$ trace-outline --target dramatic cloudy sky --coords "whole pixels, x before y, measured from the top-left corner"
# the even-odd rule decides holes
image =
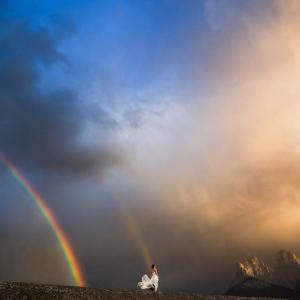
[[[47,201],[72,244],[88,285],[97,287],[134,288],[141,275],[147,271],[145,252],[149,252],[160,271],[161,290],[193,290],[207,292],[224,289],[234,274],[235,262],[244,256],[256,254],[270,261],[277,250],[287,248],[299,254],[300,204],[300,2],[292,0],[221,0],[103,1],[81,0],[0,0],[0,152],[16,165]],[[2,162],[0,168],[0,280],[29,281],[72,284],[67,265],[51,229],[31,199]]]

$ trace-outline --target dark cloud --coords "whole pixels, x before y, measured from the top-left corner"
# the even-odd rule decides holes
[[[67,59],[57,48],[59,43],[72,26],[59,26],[59,25],[35,28],[25,21],[17,21],[3,18],[0,22],[0,45],[1,49],[0,60],[0,150],[17,162],[22,163],[26,162],[32,166],[45,170],[72,172],[78,173],[85,172],[97,167],[106,167],[118,160],[118,156],[113,149],[106,145],[105,137],[101,135],[101,146],[92,146],[85,143],[80,143],[80,139],[88,113],[80,102],[76,93],[70,89],[62,87],[51,90],[42,90],[39,86],[41,75],[41,67],[47,71],[47,67],[59,63],[65,63]],[[112,127],[116,124],[105,111],[101,110],[97,117],[97,126]],[[66,24],[61,22],[57,24]]]
[[[9,6],[8,4],[8,0],[0,0],[0,12],[7,10]]]

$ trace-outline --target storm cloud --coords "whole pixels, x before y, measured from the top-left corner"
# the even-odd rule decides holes
[[[82,138],[85,127],[85,121],[91,118],[88,111],[80,101],[77,92],[62,85],[57,87],[41,88],[41,76],[47,76],[47,69],[54,65],[68,65],[68,59],[58,48],[59,43],[71,33],[63,24],[50,28],[43,26],[31,26],[27,20],[18,20],[3,16],[1,20],[0,45],[1,49],[0,60],[0,95],[1,99],[0,106],[0,150],[14,161],[32,168],[36,168],[44,172],[48,170],[58,172],[84,173],[97,168],[105,168],[118,162],[120,158],[113,148],[108,146],[104,134],[100,135],[101,143],[82,143]],[[108,130],[117,126],[116,122],[105,112],[97,114],[97,124]]]

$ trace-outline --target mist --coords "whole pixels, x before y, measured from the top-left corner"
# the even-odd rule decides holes
[[[296,237],[300,229],[299,212],[299,119],[300,103],[299,68],[299,2],[270,1],[269,8],[257,22],[249,22],[249,15],[240,20],[242,27],[235,32],[230,45],[224,43],[210,50],[211,59],[206,67],[215,73],[208,83],[213,89],[205,95],[201,89],[197,91],[187,100],[174,102],[173,98],[160,115],[149,117],[148,122],[129,137],[130,143],[136,146],[130,157],[130,173],[151,197],[149,207],[163,211],[170,224],[160,227],[157,220],[150,222],[155,228],[157,235],[162,232],[177,241],[171,250],[178,253],[166,264],[176,266],[182,276],[185,265],[188,270],[185,275],[208,285],[215,280],[224,286],[233,274],[234,262],[246,255],[259,254],[270,260],[278,249],[285,248],[300,252]],[[153,241],[152,245],[158,258],[164,254],[163,243]],[[196,274],[185,264],[192,264],[198,268]],[[136,208],[141,199],[134,199],[131,205]],[[140,214],[149,214],[149,208],[144,213],[142,208]],[[205,279],[200,273],[205,269]],[[227,278],[221,278],[220,274],[226,274]],[[190,42],[195,44],[198,40],[194,39]],[[199,87],[203,84],[199,78]],[[159,219],[159,213],[154,215]]]

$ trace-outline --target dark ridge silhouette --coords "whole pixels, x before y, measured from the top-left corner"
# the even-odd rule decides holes
[[[300,299],[300,294],[295,290],[290,289],[279,285],[274,284],[252,277],[246,278],[240,283],[230,288],[225,294],[226,295],[238,296],[247,297],[259,297],[287,299]]]

